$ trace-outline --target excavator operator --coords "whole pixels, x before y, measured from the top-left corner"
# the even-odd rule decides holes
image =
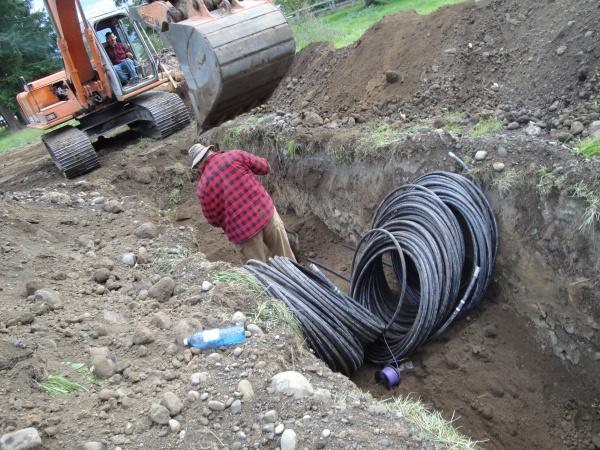
[[[133,56],[132,52],[123,44],[117,41],[116,36],[111,31],[106,34],[107,47],[106,45],[106,51],[116,71],[123,86],[139,81],[133,60],[132,61]],[[128,70],[129,77],[124,73],[123,69]]]

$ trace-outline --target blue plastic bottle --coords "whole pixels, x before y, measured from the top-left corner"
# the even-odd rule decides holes
[[[211,347],[215,347],[240,343],[246,340],[245,330],[243,325],[237,325],[232,327],[206,330],[198,332],[189,338],[183,340],[183,345],[202,349]]]

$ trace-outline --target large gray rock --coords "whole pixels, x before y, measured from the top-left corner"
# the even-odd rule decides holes
[[[170,298],[174,290],[175,286],[175,281],[169,277],[165,277],[160,280],[148,290],[148,295],[162,303],[167,302]]]
[[[38,432],[35,428],[26,428],[23,429],[4,434],[0,439],[0,450],[37,450],[43,448],[42,442]]]
[[[157,227],[153,223],[147,222],[141,225],[135,229],[133,233],[139,238],[144,239],[151,239],[156,238],[159,234]]]
[[[309,381],[300,373],[293,371],[277,373],[272,379],[271,387],[277,392],[283,393],[288,395],[292,395],[297,399],[311,396],[314,394],[314,390]]]

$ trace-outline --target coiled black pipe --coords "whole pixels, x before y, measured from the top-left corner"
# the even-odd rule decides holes
[[[364,345],[371,343],[381,334],[384,328],[383,322],[337,288],[313,264],[310,271],[301,265],[283,257],[269,258],[269,265],[251,259],[244,268],[252,274],[269,295],[282,301],[296,314],[302,330],[310,346],[320,358],[326,362],[331,369],[349,375],[362,365],[364,358]]]
[[[420,177],[412,184],[399,187],[388,194],[378,206],[372,222],[372,229],[387,230],[389,235],[366,234],[358,245],[353,259],[350,295],[387,323],[386,331],[377,341],[366,349],[365,358],[372,363],[384,365],[407,356],[427,340],[439,336],[452,321],[467,314],[481,299],[489,283],[498,243],[497,224],[490,206],[478,186],[460,175],[443,172],[433,172]],[[381,263],[383,256],[391,253],[393,274],[386,274]],[[406,299],[401,303],[396,301],[394,290],[406,291]],[[393,236],[401,246],[401,252],[393,250],[389,236]]]
[[[285,258],[277,257],[269,259],[269,264],[251,260],[245,267],[272,297],[282,300],[296,315],[307,341],[316,354],[334,370],[349,375],[361,365],[364,359],[379,365],[385,365],[408,356],[425,342],[438,336],[457,318],[464,316],[480,301],[489,284],[498,246],[498,228],[492,209],[479,186],[460,175],[446,172],[433,172],[419,177],[414,183],[394,189],[381,202],[374,215],[371,228],[360,240],[353,255],[349,295],[344,294],[312,264],[310,270]],[[384,255],[391,265],[384,263]]]

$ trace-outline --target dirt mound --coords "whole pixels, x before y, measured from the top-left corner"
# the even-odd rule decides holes
[[[385,117],[394,120],[417,119],[450,112],[471,112],[485,109],[512,112],[513,120],[524,115],[545,121],[548,129],[565,126],[560,115],[580,112],[598,113],[592,106],[600,88],[599,55],[597,20],[600,15],[598,1],[550,1],[534,5],[525,2],[505,0],[488,0],[443,7],[424,17],[410,10],[386,17],[368,29],[360,40],[350,47],[334,50],[328,43],[311,44],[298,55],[288,75],[287,83],[282,84],[269,103],[275,108],[314,111],[325,116],[355,116],[362,121],[377,117]]]

